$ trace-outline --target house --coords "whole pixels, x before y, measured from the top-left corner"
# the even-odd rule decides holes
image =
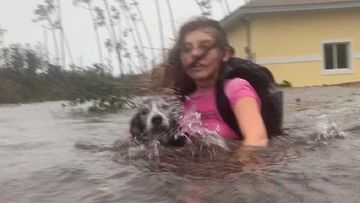
[[[274,74],[277,83],[290,84],[294,87],[314,86],[347,83],[360,81],[360,0],[251,0],[220,21],[228,35],[230,44],[235,48],[237,56],[250,59],[269,68]]]

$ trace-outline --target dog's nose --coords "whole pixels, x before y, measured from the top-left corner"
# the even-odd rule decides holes
[[[153,118],[151,120],[152,124],[154,125],[158,125],[162,123],[163,119],[161,115],[157,115],[153,116]]]

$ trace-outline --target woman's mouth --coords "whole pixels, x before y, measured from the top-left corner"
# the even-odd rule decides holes
[[[193,68],[201,68],[205,66],[206,65],[200,62],[198,62],[194,64],[190,67]]]

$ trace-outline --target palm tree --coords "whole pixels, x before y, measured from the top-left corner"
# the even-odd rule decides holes
[[[70,47],[69,42],[67,38],[65,31],[64,33],[64,39],[66,47],[68,53],[69,61],[70,59],[70,64],[73,64],[73,59],[72,52]]]
[[[227,11],[227,13],[228,15],[231,11],[228,1],[229,0],[223,0],[225,4],[225,7]]]
[[[34,11],[35,17],[34,22],[39,22],[43,21],[47,22],[49,30],[50,29],[51,30],[53,39],[55,55],[55,65],[59,65],[59,52],[58,43],[56,35],[56,29],[58,29],[59,28],[58,23],[58,21],[52,19],[55,11],[55,6],[53,2],[53,0],[45,0],[45,5],[40,4],[37,7]]]
[[[111,17],[114,21],[113,20],[114,26],[117,25],[118,32],[117,35],[118,35],[117,38],[116,37],[116,31],[113,33],[115,34],[114,38],[116,39],[117,39],[117,43],[115,47],[111,47],[114,49],[114,48],[119,50],[117,50],[119,54],[121,59],[119,65],[120,67],[124,68],[123,63],[124,65],[122,52],[124,44],[122,37],[122,24],[120,11],[114,6],[111,6],[112,15]],[[111,43],[111,40],[107,42],[110,43]]]
[[[111,70],[111,72],[113,71],[112,56],[113,48],[114,48],[112,43],[110,39],[107,39],[105,42],[105,46],[108,52],[108,60],[109,66]]]
[[[0,48],[1,48],[4,42],[4,36],[7,31],[7,30],[0,27]]]
[[[104,6],[105,6],[105,10],[107,14],[109,22],[109,26],[107,26],[108,28],[109,33],[111,41],[112,41],[113,47],[118,47],[119,42],[118,41],[116,37],[116,33],[115,30],[114,25],[111,14],[110,13],[110,9],[107,0],[103,0]],[[122,77],[123,73],[123,68],[121,65],[122,63],[120,49],[116,48],[115,49],[115,53],[116,53],[119,65],[120,74]]]
[[[197,4],[201,11],[201,14],[205,16],[210,16],[212,15],[211,8],[212,10],[211,0],[195,0]]]
[[[49,62],[49,55],[48,40],[48,32],[47,34],[48,28],[46,26],[42,26],[43,30],[43,41],[44,39],[43,43],[44,57],[46,62]]]
[[[133,68],[135,66],[133,60],[131,60],[132,56],[131,58],[131,54],[127,48],[128,47],[124,47],[124,56],[127,60],[127,64],[129,71],[130,74],[133,74],[134,73]]]
[[[84,4],[87,6],[82,8],[84,8],[88,10],[91,18],[92,23],[95,36],[98,51],[99,63],[102,64],[103,64],[103,60],[102,47],[100,41],[100,39],[98,27],[100,26],[101,22],[98,22],[95,17],[94,13],[94,9],[91,0],[74,0],[73,3],[76,6],[81,6],[79,5]]]
[[[153,67],[155,64],[155,54],[153,45],[151,36],[150,35],[148,27],[145,21],[141,10],[138,5],[138,2],[135,0],[133,0],[132,3],[132,4],[135,8],[139,17],[140,21],[141,21],[149,44],[150,52],[152,56],[151,63]]]
[[[5,44],[4,41],[4,36],[7,31],[7,30],[0,27],[0,68],[3,64],[3,61],[6,60],[2,58],[4,58],[3,54],[4,56],[3,49],[3,45]]]
[[[145,35],[147,36],[147,40],[151,49],[150,52],[152,55],[151,65],[149,66],[153,66],[154,64],[155,53],[154,53],[152,41],[141,11],[139,8],[137,1],[133,0],[128,4],[126,0],[117,0],[120,6],[121,11],[124,13],[127,26],[131,29],[131,33],[132,37],[137,39],[133,39],[135,46],[134,48],[139,62],[140,71],[142,72],[148,67],[146,53],[144,49],[144,46],[141,34],[138,25],[139,20],[142,24],[145,31]],[[136,11],[132,11],[131,7],[136,9]],[[136,35],[137,36],[133,36],[132,29]],[[133,23],[129,24],[129,19]]]
[[[174,38],[176,35],[176,29],[174,17],[171,5],[169,0],[165,1],[167,2],[168,12],[169,10],[171,24],[173,33]]]
[[[138,22],[137,15],[135,14],[129,14],[130,16],[130,18],[133,23],[134,28],[139,44],[139,46],[137,50],[137,54],[139,58],[140,61],[142,61],[142,66],[145,68],[147,66],[145,53],[143,45],[143,43],[137,24],[137,20]]]
[[[65,48],[65,37],[64,30],[63,26],[62,19],[61,7],[60,0],[57,0],[57,11],[58,27],[60,31],[60,45],[61,55],[62,67],[65,67],[66,65]]]
[[[161,59],[162,57],[162,60],[165,55],[165,51],[164,38],[164,34],[162,22],[161,12],[159,2],[158,0],[154,0],[156,5],[157,14],[158,22],[160,37],[161,53],[162,54]]]
[[[128,27],[124,29],[123,34],[123,35],[127,37],[129,33],[131,36],[135,51],[140,59],[140,55],[141,55],[140,47],[142,47],[142,43],[141,45],[139,41],[139,33],[136,35],[138,35],[138,39],[136,37],[134,33],[134,29],[130,22],[131,20],[132,22],[131,15],[129,12],[130,9],[126,1],[124,0],[118,0],[119,5],[120,9],[123,13],[124,16],[125,14],[125,18],[124,19],[127,26]],[[125,53],[124,57],[128,59],[129,60],[131,60],[132,55],[130,54],[129,50],[126,50]],[[134,61],[132,59],[132,61],[134,65]],[[139,62],[140,60],[139,58]],[[136,30],[135,31],[136,33]],[[138,30],[137,31],[138,33]]]

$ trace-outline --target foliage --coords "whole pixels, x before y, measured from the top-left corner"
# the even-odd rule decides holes
[[[68,82],[73,86],[70,105],[75,105],[82,104],[88,102],[92,103],[90,110],[95,111],[112,111],[117,109],[121,109],[125,107],[135,107],[132,97],[140,94],[144,94],[145,92],[139,93],[141,92],[137,91],[138,94],[135,93],[136,85],[136,80],[130,78],[133,76],[126,76],[119,78],[114,77],[104,72],[104,68],[98,64],[94,64],[94,67],[88,67],[88,69],[79,71],[75,71],[74,69],[78,69],[80,67],[73,66],[73,70],[69,72],[67,77],[70,81]]]
[[[70,70],[65,70],[58,66],[51,64],[42,57],[34,50],[29,47],[25,47],[16,43],[0,50],[0,103],[14,103],[35,102],[53,100],[71,100],[70,105],[76,105],[88,102],[93,103],[91,110],[105,111],[134,106],[131,98],[138,95],[146,94],[146,89],[142,91],[137,78],[139,76],[129,75],[121,77],[115,77],[108,73],[107,68],[103,65],[95,64],[91,67],[82,68],[78,66],[72,65]]]

